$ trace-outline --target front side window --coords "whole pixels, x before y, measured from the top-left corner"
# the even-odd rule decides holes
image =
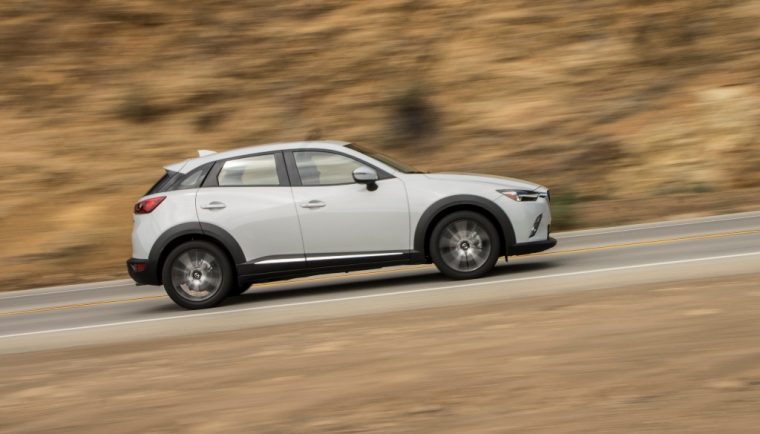
[[[226,161],[218,174],[218,186],[276,186],[280,185],[277,169],[276,159],[274,154],[267,154]]]
[[[299,151],[293,153],[300,178],[303,185],[328,185],[347,184],[354,183],[353,174],[354,170],[365,164],[346,156],[330,152],[312,151]]]

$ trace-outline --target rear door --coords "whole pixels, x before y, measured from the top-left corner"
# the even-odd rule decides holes
[[[298,218],[289,183],[282,153],[272,152],[219,161],[214,166],[196,197],[196,208],[201,226],[213,225],[226,231],[237,241],[244,253],[247,263],[244,274],[303,267],[305,259]]]

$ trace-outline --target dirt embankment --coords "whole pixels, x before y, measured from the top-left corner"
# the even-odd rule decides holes
[[[594,1],[495,1],[429,0],[224,2],[212,0],[170,2],[95,0],[87,2],[10,0],[0,3],[0,230],[1,289],[123,276],[123,260],[129,256],[130,206],[160,174],[160,166],[192,155],[199,148],[222,150],[246,144],[302,139],[317,129],[323,136],[375,145],[430,170],[463,170],[524,177],[554,187],[558,228],[657,219],[674,214],[728,211],[757,206],[760,175],[760,6],[753,0]]]
[[[235,432],[279,433],[284,432],[686,432],[690,433],[755,432],[760,422],[760,340],[756,322],[760,312],[759,274],[699,282],[687,282],[515,300],[496,304],[432,309],[253,329],[187,338],[0,357],[0,431],[9,433],[32,432],[183,432],[192,433]]]

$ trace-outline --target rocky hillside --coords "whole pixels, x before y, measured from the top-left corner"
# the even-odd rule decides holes
[[[483,1],[442,0],[314,1],[234,0],[89,0],[7,0],[0,3],[0,194],[0,238],[4,288],[123,276],[123,260],[129,256],[130,206],[160,174],[162,165],[190,156],[199,148],[222,150],[247,144],[306,138],[310,133],[377,146],[429,170],[464,170],[525,177],[554,187],[559,225],[609,224],[685,213],[725,211],[760,206],[760,4],[757,0]]]

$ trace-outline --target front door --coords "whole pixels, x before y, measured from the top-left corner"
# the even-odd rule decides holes
[[[353,179],[353,170],[367,164],[346,155],[329,151],[305,150],[292,152],[290,168],[296,166],[300,184],[292,187],[296,208],[300,221],[307,263],[318,268],[321,264],[383,262],[405,258],[410,249],[409,243],[410,237],[409,209],[403,180],[389,176],[377,181],[377,189],[371,192],[365,185],[356,183]]]

